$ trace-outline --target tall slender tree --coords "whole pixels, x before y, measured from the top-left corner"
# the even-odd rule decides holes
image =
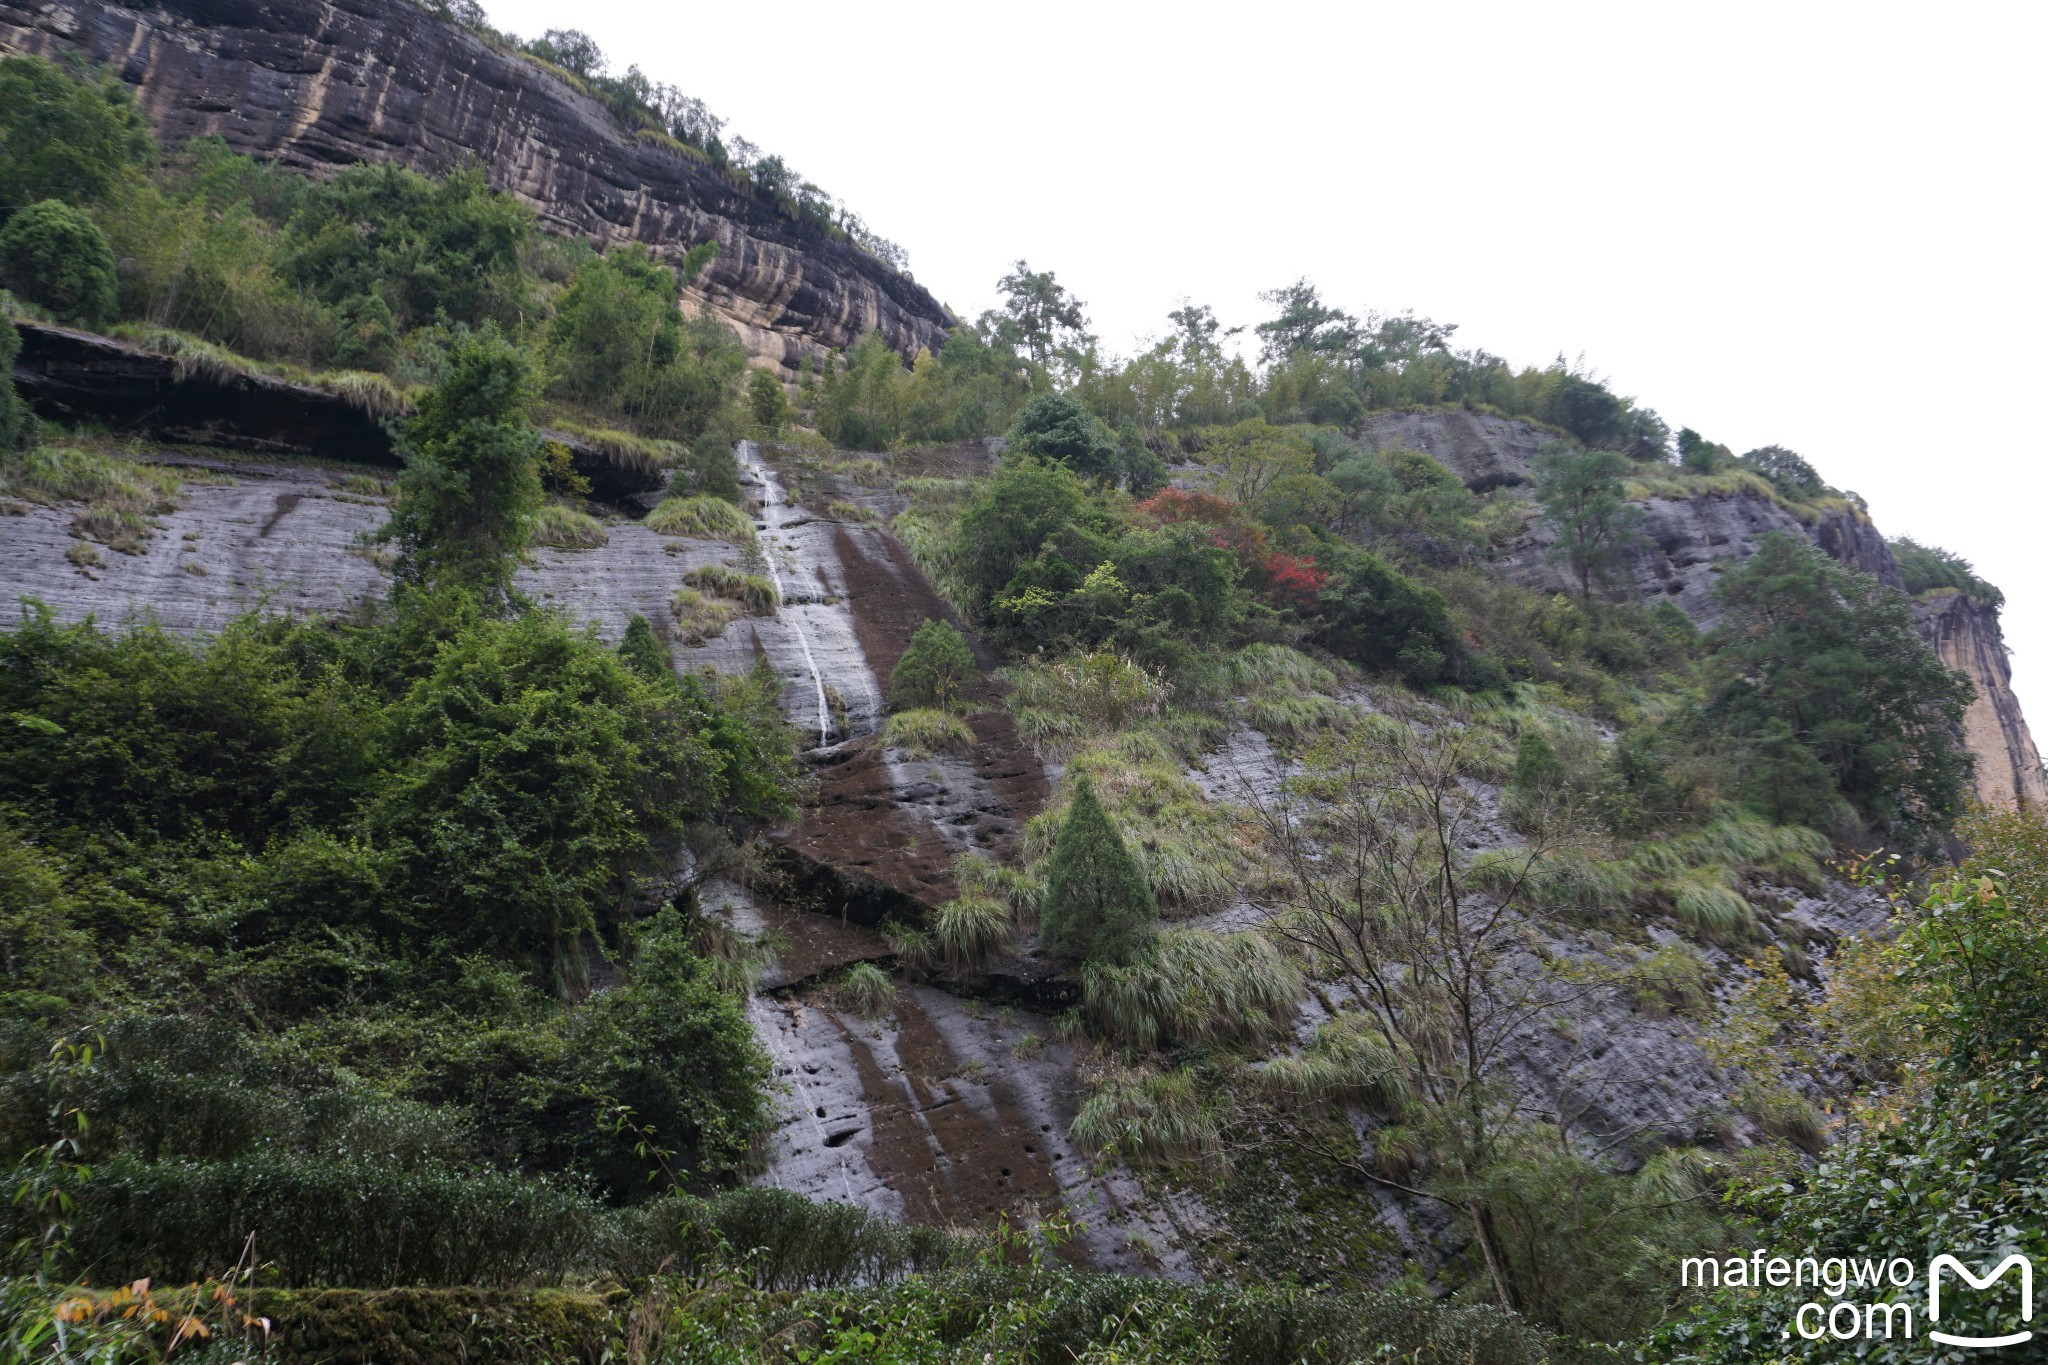
[[[1076,779],[1071,809],[1050,857],[1040,925],[1041,942],[1052,951],[1072,958],[1126,962],[1150,941],[1157,920],[1156,903],[1143,872],[1103,810],[1086,776]]]

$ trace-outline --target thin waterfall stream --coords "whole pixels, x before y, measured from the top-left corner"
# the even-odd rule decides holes
[[[782,488],[752,440],[740,440],[735,449],[737,460],[759,483],[761,490],[761,512],[764,534],[764,558],[781,607],[781,615],[794,632],[814,685],[820,748],[831,742],[833,725],[824,682],[802,617],[790,606],[777,562],[788,506]]]

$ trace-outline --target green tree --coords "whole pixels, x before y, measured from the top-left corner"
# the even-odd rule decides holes
[[[1086,515],[1088,507],[1084,486],[1075,474],[1062,467],[1024,460],[1006,463],[981,488],[961,516],[955,540],[966,580],[985,599],[1004,587],[1027,559]]]
[[[1677,435],[1676,442],[1680,465],[1689,471],[1705,474],[1717,473],[1734,461],[1733,455],[1725,445],[1709,442],[1692,428],[1682,428]]]
[[[1629,549],[1638,541],[1642,510],[1627,502],[1622,482],[1631,467],[1625,456],[1609,450],[1574,448],[1560,441],[1544,446],[1534,462],[1536,493],[1545,521],[1558,535],[1551,555],[1567,565],[1580,584],[1582,598],[1590,602],[1595,582],[1606,582]]]
[[[1863,1011],[1883,1016],[1873,1034],[1906,1053],[1908,1081],[1849,1101],[1838,1140],[1811,1169],[1773,1167],[1733,1188],[1729,1203],[1743,1214],[1750,1241],[1789,1258],[1928,1256],[1945,1252],[1985,1270],[2016,1251],[2039,1263],[2048,1255],[2048,1227],[2038,1213],[2048,1199],[2048,1089],[2040,1081],[2048,1036],[2048,944],[2040,870],[2048,864],[2048,830],[2037,811],[1974,814],[1956,827],[1971,856],[1955,875],[1939,878],[1913,904],[1894,893],[1890,924],[1879,941],[1849,941],[1830,956],[1839,962],[1867,954],[1876,988]],[[1801,1340],[1785,1330],[1811,1289],[1723,1291],[1657,1335],[1644,1358],[1718,1365],[1774,1360],[1912,1365],[1931,1359],[1924,1334],[1872,1341]],[[1993,1337],[2025,1328],[2010,1294],[1944,1297],[1942,1331]],[[1855,1013],[1856,979],[1838,969],[1829,975],[1827,1004],[1818,1012],[1832,1056],[1856,1056],[1857,1033],[1827,1027]],[[1917,1315],[1926,1305],[1925,1285],[1918,1282],[1903,1292],[1888,1286],[1869,1297],[1904,1303]]]
[[[1316,288],[1303,278],[1285,287],[1260,293],[1261,300],[1276,307],[1276,316],[1254,328],[1262,343],[1262,357],[1268,365],[1280,365],[1299,356],[1328,356],[1347,359],[1357,348],[1362,338],[1357,318],[1322,303]]]
[[[145,116],[135,108],[127,87],[110,76],[82,78],[36,56],[11,56],[0,60],[0,222],[31,204],[50,198],[74,205],[94,202],[155,166],[158,153]]]
[[[331,182],[308,195],[287,226],[282,245],[283,276],[331,310],[344,336],[335,358],[346,364],[384,364],[399,333],[438,322],[476,328],[492,322],[515,327],[529,311],[532,277],[522,269],[522,256],[534,234],[534,213],[517,200],[492,190],[480,168],[462,168],[437,181],[391,164],[345,167]]]
[[[1053,463],[1061,464],[1085,478],[1105,483],[1116,478],[1123,469],[1117,438],[1079,400],[1062,393],[1042,393],[1027,401],[1008,435],[1019,450]]]
[[[890,703],[898,709],[929,707],[952,710],[959,704],[964,686],[979,673],[965,638],[950,623],[927,619],[920,625],[889,678]]]
[[[789,418],[789,405],[782,385],[776,377],[765,369],[754,369],[749,376],[747,395],[748,408],[763,434],[771,438],[779,434]]]
[[[1072,367],[1095,338],[1087,332],[1085,305],[1059,284],[1053,271],[1035,272],[1020,258],[1012,271],[998,282],[1004,298],[1002,311],[983,314],[984,329],[999,343],[1028,356],[1042,371],[1060,363]]]
[[[1739,463],[1764,477],[1784,496],[1798,500],[1808,500],[1823,496],[1831,491],[1811,464],[1795,452],[1784,447],[1772,445],[1749,451],[1740,457]]]
[[[706,430],[729,402],[745,368],[745,356],[730,328],[711,316],[686,321],[678,311],[678,272],[655,258],[638,243],[589,259],[558,303],[548,334],[552,394],[637,418],[660,433],[689,442]],[[694,248],[684,262],[689,275],[702,268],[710,255]]]
[[[1252,418],[1211,434],[1205,445],[1203,459],[1217,471],[1217,490],[1246,506],[1257,502],[1266,489],[1280,479],[1313,471],[1315,452],[1299,430],[1273,426],[1262,418]]]
[[[50,198],[16,212],[0,230],[0,286],[50,310],[61,321],[96,327],[111,319],[116,309],[115,259],[104,234],[86,211]]]
[[[1076,959],[1125,963],[1150,941],[1157,920],[1157,906],[1143,873],[1099,803],[1086,776],[1077,777],[1069,813],[1048,860],[1045,897],[1040,915],[1040,939],[1050,951]]]
[[[503,604],[542,495],[540,474],[541,438],[528,420],[534,396],[531,368],[520,350],[491,332],[464,344],[455,354],[449,379],[420,399],[416,414],[401,430],[398,444],[407,466],[398,481],[391,518],[379,536],[398,545],[397,575],[402,582],[421,584],[451,583],[473,588],[489,602]]]
[[[1821,780],[1830,780],[1863,819],[1875,825],[1924,836],[1945,828],[1962,806],[1971,764],[1959,727],[1972,690],[1966,678],[1945,668],[1918,634],[1907,599],[1869,576],[1838,564],[1814,546],[1778,532],[1766,538],[1753,557],[1723,577],[1715,592],[1725,615],[1711,638],[1711,689],[1704,716],[1711,729],[1738,742],[1744,799],[1773,814]]]

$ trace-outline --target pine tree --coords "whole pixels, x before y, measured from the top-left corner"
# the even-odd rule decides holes
[[[1127,961],[1150,940],[1156,919],[1156,905],[1142,871],[1100,805],[1086,777],[1077,778],[1070,813],[1051,854],[1040,921],[1040,939],[1049,950],[1064,956],[1089,960]]]

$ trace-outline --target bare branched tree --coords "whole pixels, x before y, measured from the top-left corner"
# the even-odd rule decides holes
[[[1334,1144],[1325,1128],[1294,1124],[1282,1137],[1379,1185],[1448,1205],[1468,1218],[1496,1300],[1520,1308],[1483,1178],[1535,1118],[1562,1136],[1584,1101],[1563,1090],[1539,1117],[1504,1076],[1504,1051],[1516,1035],[1606,984],[1554,975],[1529,959],[1521,937],[1532,889],[1553,849],[1541,839],[1517,849],[1478,853],[1485,813],[1471,777],[1478,737],[1451,725],[1426,732],[1388,721],[1364,725],[1314,752],[1277,799],[1256,803],[1279,871],[1279,907],[1266,932],[1297,950],[1313,974],[1356,1001],[1301,1054],[1266,1068],[1272,1088],[1341,1100],[1362,1100],[1403,1121],[1373,1155]],[[1411,1172],[1410,1151],[1429,1166],[1427,1184]]]

